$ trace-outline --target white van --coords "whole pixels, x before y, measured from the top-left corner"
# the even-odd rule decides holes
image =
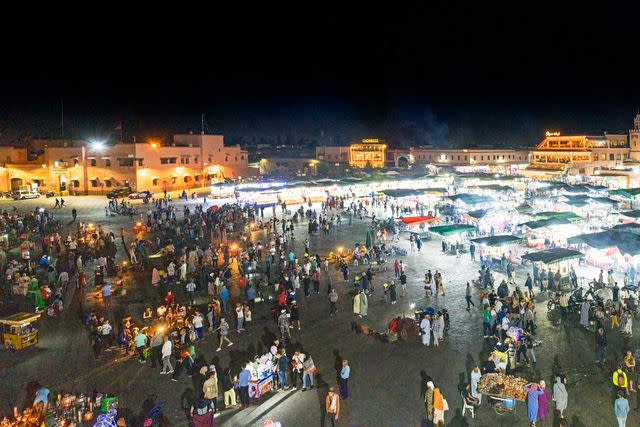
[[[39,198],[40,194],[31,190],[26,190],[22,189],[20,190],[16,190],[12,192],[12,198],[15,200],[21,200],[33,198]]]

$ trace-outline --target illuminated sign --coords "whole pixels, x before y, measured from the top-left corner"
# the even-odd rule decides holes
[[[367,139],[362,139],[361,143],[378,143],[379,141],[379,139],[375,138],[369,138]]]
[[[555,131],[551,132],[552,131],[546,131],[545,134],[546,137],[559,136],[560,136],[560,132],[559,131]]]

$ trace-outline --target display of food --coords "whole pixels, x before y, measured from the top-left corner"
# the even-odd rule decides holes
[[[523,388],[529,383],[525,379],[508,375],[496,373],[490,373],[484,375],[481,377],[477,388],[480,393],[501,398],[513,398],[521,401],[525,401],[527,395]]]

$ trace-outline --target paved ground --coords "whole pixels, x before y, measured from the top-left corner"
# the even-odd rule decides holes
[[[219,424],[233,426],[251,426],[267,418],[281,421],[284,426],[323,425],[322,409],[327,388],[336,384],[336,368],[341,358],[348,358],[352,369],[352,397],[343,404],[340,424],[359,426],[420,426],[425,413],[420,397],[421,375],[428,374],[439,384],[452,409],[446,415],[447,425],[526,426],[526,405],[519,402],[515,413],[498,416],[485,404],[477,411],[475,420],[460,415],[461,401],[456,387],[467,379],[470,366],[485,356],[488,344],[482,338],[480,309],[465,311],[464,284],[475,277],[479,266],[466,257],[458,259],[439,253],[439,241],[427,242],[421,253],[411,253],[403,257],[409,277],[409,295],[393,306],[382,302],[378,291],[369,298],[369,323],[374,329],[383,330],[391,317],[411,313],[410,304],[446,307],[451,315],[451,330],[439,348],[423,348],[418,342],[386,344],[351,332],[352,310],[347,288],[334,270],[331,275],[340,295],[338,316],[329,317],[324,276],[320,296],[300,297],[302,330],[293,332],[292,345],[312,354],[319,369],[318,388],[311,391],[278,393],[256,406],[241,412],[226,412],[218,418]],[[118,393],[125,408],[135,413],[141,412],[142,401],[150,394],[157,394],[166,404],[166,413],[173,425],[186,425],[186,418],[182,409],[184,399],[192,395],[193,387],[189,378],[184,376],[176,383],[137,362],[113,356],[96,362],[90,352],[86,333],[77,319],[80,306],[77,300],[65,319],[47,320],[42,325],[42,341],[36,348],[14,355],[4,353],[0,355],[0,377],[5,385],[0,390],[0,414],[24,400],[26,384],[35,379],[53,389],[104,390]],[[542,379],[552,385],[552,367],[556,362],[568,373],[569,417],[572,426],[611,426],[615,424],[609,370],[602,370],[594,365],[593,335],[578,328],[576,319],[560,324],[556,318],[548,319],[543,302],[538,308],[540,347],[536,348],[539,364],[519,374],[535,381]],[[262,350],[271,341],[276,329],[268,314],[268,306],[262,304],[256,308],[252,328],[243,336],[230,335],[235,345],[218,353],[214,351],[217,343],[210,337],[196,349],[202,357],[222,368],[241,355],[251,355]],[[312,251],[324,254],[338,246],[349,246],[358,241],[363,243],[368,221],[357,221],[350,227],[343,225],[338,234],[327,238],[321,235],[310,237]],[[131,219],[119,217],[104,219],[105,197],[70,198],[67,203],[78,208],[80,220],[103,221],[116,232],[121,226],[130,229]],[[140,315],[146,301],[157,297],[148,285],[148,278],[130,277],[130,293],[114,310]],[[443,271],[447,296],[425,302],[421,280],[427,268]],[[615,333],[609,333],[608,361],[619,360],[624,348],[637,346],[636,339],[626,343]],[[299,253],[306,234],[306,224],[299,224],[294,245]],[[7,206],[34,206],[41,201],[0,202],[0,210]],[[638,425],[640,418],[636,411],[630,416],[628,425]],[[523,283],[523,270],[518,272],[518,283]],[[70,209],[58,211],[62,216],[70,214]],[[549,420],[538,425],[557,425]],[[379,274],[378,284],[384,283]]]

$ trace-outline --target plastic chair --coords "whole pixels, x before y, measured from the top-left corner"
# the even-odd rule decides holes
[[[462,392],[461,391],[461,396],[463,405],[462,412],[462,416],[464,417],[467,409],[470,411],[472,418],[475,418],[475,414],[474,409],[476,408],[472,405],[468,404]]]

